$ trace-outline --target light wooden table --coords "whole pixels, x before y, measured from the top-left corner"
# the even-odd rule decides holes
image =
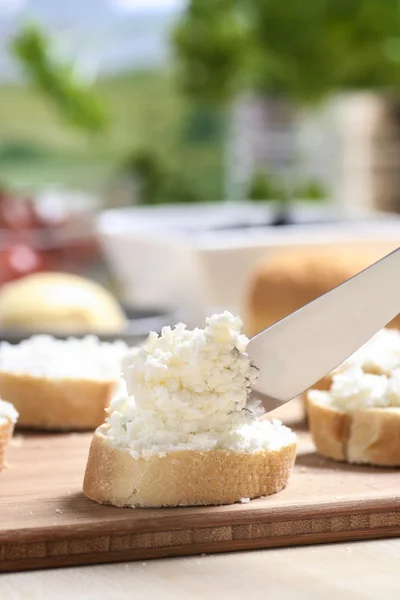
[[[400,597],[400,539],[387,540],[270,550],[137,562],[0,575],[0,598],[6,600],[103,600],[190,600],[194,599],[211,600],[265,600],[279,595],[284,600],[316,600],[396,599]]]

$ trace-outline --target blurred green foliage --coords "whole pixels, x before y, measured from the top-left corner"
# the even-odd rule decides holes
[[[273,201],[278,200],[285,200],[286,196],[284,186],[277,176],[267,171],[256,171],[250,181],[248,188],[248,193],[247,195],[250,200],[269,200]]]
[[[170,73],[154,71],[148,72],[141,71],[99,81],[93,89],[106,103],[111,117],[106,135],[88,139],[69,127],[60,127],[58,114],[39,90],[12,84],[0,86],[0,177],[8,186],[26,189],[38,189],[56,183],[64,186],[102,193],[111,186],[134,154],[150,153],[166,174],[163,185],[166,195],[182,198],[187,195],[188,201],[195,195],[197,199],[209,201],[220,200],[223,196],[224,141],[219,130],[199,143],[195,136],[189,140],[187,133],[192,124],[197,104],[179,91]],[[178,189],[176,173],[181,175]]]
[[[199,103],[194,105],[186,121],[184,133],[184,137],[188,143],[195,144],[200,144],[206,142],[211,142],[218,139],[224,132],[224,118],[214,106],[206,105]]]
[[[151,204],[189,202],[195,202],[202,199],[199,193],[185,174],[185,169],[180,169],[168,167],[156,154],[152,149],[148,148],[133,151],[124,163],[122,169],[122,175],[131,178],[135,184],[137,189],[137,197],[135,200],[140,204]]]
[[[299,182],[296,186],[294,192],[294,197],[300,199],[313,200],[317,201],[327,199],[328,197],[328,192],[324,185],[319,181],[315,179],[309,179],[311,180]]]
[[[51,40],[44,31],[37,25],[27,25],[21,29],[11,44],[12,53],[22,65],[27,79],[33,85],[53,103],[67,124],[89,133],[98,133],[104,131],[108,122],[108,116],[105,106],[97,94],[77,78],[71,65],[56,59],[53,55]]]
[[[315,179],[296,180],[289,187],[287,182],[281,175],[265,170],[255,172],[249,183],[247,197],[251,200],[289,201],[291,199],[313,201],[319,201],[328,198],[328,193],[322,183]]]
[[[26,89],[15,86],[2,86],[0,96],[0,176],[3,172],[8,182],[29,187],[57,183],[89,189],[110,188],[121,175],[130,177],[138,189],[140,203],[191,202],[201,200],[220,199],[222,195],[222,134],[219,114],[213,107],[183,98],[169,74],[139,72],[101,81],[90,87],[78,79],[73,65],[56,57],[53,41],[38,25],[23,26],[9,47],[22,66],[28,83],[32,88],[27,98]],[[107,128],[107,135],[88,140],[76,135],[77,131],[93,134],[104,132]],[[68,127],[59,128],[60,115]]]
[[[270,95],[281,96],[300,102],[312,102],[339,88],[368,88],[397,87],[400,82],[400,0],[285,0],[191,0],[174,33],[174,42],[179,64],[179,74],[185,90],[193,96],[219,101],[228,99],[240,89],[255,88]]]
[[[0,163],[22,163],[26,161],[41,161],[50,158],[51,152],[46,150],[35,144],[30,144],[22,140],[11,140],[0,145]]]

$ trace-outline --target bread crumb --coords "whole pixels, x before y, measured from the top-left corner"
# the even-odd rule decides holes
[[[33,515],[34,514],[33,511],[29,511],[29,515]]]
[[[305,467],[301,467],[300,470],[301,473],[307,473],[308,471],[309,470]]]
[[[63,514],[63,511],[61,509],[57,508],[56,510],[55,508],[55,512],[61,514]]]

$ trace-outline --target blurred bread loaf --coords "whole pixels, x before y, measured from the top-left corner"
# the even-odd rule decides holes
[[[245,323],[246,333],[251,336],[256,334],[360,272],[384,256],[390,249],[379,246],[361,247],[337,244],[333,246],[296,248],[278,251],[257,264],[250,278],[246,302],[246,319]],[[400,316],[390,323],[390,327],[400,327]]]
[[[40,332],[83,333],[91,332],[98,333],[114,333],[122,330],[126,321],[124,313],[115,298],[104,288],[95,282],[75,275],[49,272],[31,275],[10,283],[3,285],[0,290],[0,323],[2,327],[23,329]]]

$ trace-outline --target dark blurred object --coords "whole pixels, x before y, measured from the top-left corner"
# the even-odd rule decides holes
[[[314,0],[310,2],[295,0],[285,3],[280,0],[191,0],[174,34],[175,47],[180,63],[180,76],[185,89],[194,97],[223,101],[231,99],[241,89],[256,89],[266,95],[304,102],[315,101],[336,90],[343,88],[353,89],[397,87],[400,82],[400,10],[398,0],[379,2],[375,0]]]
[[[152,204],[156,203],[156,199],[159,191],[161,179],[161,169],[157,157],[151,152],[147,150],[141,150],[130,154],[122,166],[122,175],[130,178],[133,182],[137,197],[138,203],[148,204]]]
[[[57,214],[50,216],[41,211],[35,200],[29,197],[19,196],[4,189],[0,189],[0,284],[17,279],[23,276],[37,272],[53,270],[76,272],[81,272],[85,266],[96,260],[99,251],[96,237],[92,224],[92,215],[86,211]]]
[[[314,180],[304,181],[299,183],[295,182],[290,193],[284,181],[278,175],[265,171],[258,171],[253,176],[250,182],[248,197],[249,200],[266,201],[278,202],[273,218],[268,224],[275,226],[293,225],[301,223],[295,217],[291,209],[293,201],[319,201],[327,198],[327,193],[322,184]]]
[[[224,132],[224,119],[220,112],[216,109],[215,105],[210,105],[198,103],[194,105],[188,115],[183,134],[185,140],[190,143],[200,144],[219,139]]]
[[[98,133],[104,131],[108,122],[108,116],[104,105],[96,94],[76,77],[73,66],[55,58],[50,38],[46,34],[37,24],[23,27],[10,46],[14,55],[21,63],[28,81],[52,101],[67,124],[89,133]]]

